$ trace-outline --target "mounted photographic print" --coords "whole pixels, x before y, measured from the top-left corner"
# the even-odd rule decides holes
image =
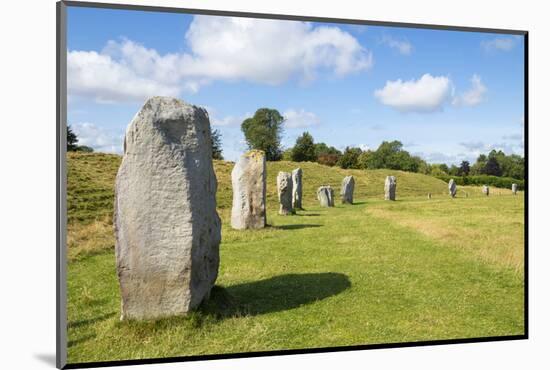
[[[527,32],[323,18],[72,2],[58,2],[58,366],[67,368],[378,348],[527,338],[526,282],[527,116]]]

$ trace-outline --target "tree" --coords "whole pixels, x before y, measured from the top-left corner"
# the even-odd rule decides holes
[[[449,175],[454,176],[460,176],[460,168],[453,164],[449,169]]]
[[[316,161],[315,149],[313,137],[308,132],[304,132],[301,136],[297,138],[295,146],[293,147],[291,156],[292,160],[297,162],[312,161]]]
[[[93,148],[84,145],[80,145],[76,147],[75,151],[89,153],[93,152]]]
[[[341,158],[342,154],[339,150],[332,146],[329,147],[326,143],[315,143],[314,146],[315,155],[317,163],[325,165],[332,166],[336,165]]]
[[[219,130],[216,129],[211,131],[212,147],[212,158],[214,159],[221,160],[225,159],[223,158],[222,149],[221,134]]]
[[[470,172],[470,163],[467,161],[465,160],[461,162],[459,169],[459,176],[468,176]]]
[[[266,155],[266,160],[273,161],[280,160],[282,153],[281,145],[280,143],[283,130],[282,124],[284,120],[283,116],[275,109],[262,108],[257,110],[252,118],[247,118],[242,122],[241,127],[248,145],[250,149],[256,149],[263,150]]]
[[[490,157],[487,161],[486,165],[483,169],[483,174],[491,175],[496,176],[502,176],[502,171],[499,164],[497,159],[494,157]]]
[[[354,169],[359,168],[358,165],[358,159],[362,151],[360,148],[352,147],[346,147],[346,148],[343,154],[338,163],[339,166],[344,169],[349,169],[347,168]]]
[[[69,125],[68,127],[67,125],[67,151],[76,151],[78,146],[77,145],[78,139],[76,134],[74,133]]]

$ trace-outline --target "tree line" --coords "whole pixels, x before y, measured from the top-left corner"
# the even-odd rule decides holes
[[[283,150],[281,143],[284,118],[276,109],[262,108],[257,110],[254,116],[243,121],[241,128],[249,148],[263,150],[266,154],[266,159],[270,161],[285,160],[300,162],[308,161],[330,166],[338,166],[345,169],[390,169],[421,173],[434,176],[458,176],[462,177],[482,175],[520,179],[524,179],[524,158],[516,154],[508,155],[501,151],[493,150],[487,154],[481,154],[472,166],[468,160],[463,160],[459,165],[435,164],[430,164],[420,157],[411,154],[403,148],[403,144],[399,141],[383,141],[376,150],[363,150],[357,147],[346,147],[343,152],[334,147],[322,142],[316,143],[312,135],[307,131],[298,137],[293,147]]]
[[[244,120],[240,126],[249,149],[258,149],[264,151],[268,161],[285,160],[299,162],[310,161],[329,166],[338,166],[344,169],[389,169],[420,173],[443,178],[450,176],[456,177],[479,176],[483,175],[515,179],[523,179],[525,174],[524,163],[524,158],[516,154],[508,155],[501,151],[493,150],[487,154],[480,154],[475,163],[471,165],[468,160],[463,160],[459,165],[435,164],[430,164],[420,157],[411,154],[403,148],[403,144],[399,141],[383,141],[376,150],[362,150],[361,148],[348,146],[342,151],[323,142],[316,143],[312,135],[307,131],[298,137],[293,147],[284,150],[281,143],[283,132],[284,117],[276,109],[262,108],[257,110],[253,116]],[[223,159],[221,133],[217,130],[211,130],[212,144],[212,159]],[[77,144],[78,138],[68,125],[67,132],[67,150],[91,152],[92,148]]]

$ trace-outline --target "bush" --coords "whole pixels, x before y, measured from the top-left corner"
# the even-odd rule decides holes
[[[434,176],[448,183],[451,178],[454,179],[457,185],[469,185],[480,186],[484,185],[493,186],[497,188],[502,188],[511,189],[512,184],[515,183],[517,184],[519,190],[524,190],[524,180],[516,179],[508,177],[500,177],[488,175],[462,176],[436,175],[438,176]]]

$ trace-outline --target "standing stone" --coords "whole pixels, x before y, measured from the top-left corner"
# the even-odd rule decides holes
[[[320,206],[325,207],[334,207],[334,192],[332,188],[331,187],[327,185],[328,186],[322,186],[318,188],[317,193],[317,198],[320,202]]]
[[[515,183],[513,183],[512,186],[512,192],[515,196],[517,193],[518,189],[518,185]]]
[[[428,199],[431,200],[432,198],[432,194],[430,193],[428,193]]]
[[[235,229],[253,229],[264,228],[266,225],[266,167],[265,152],[258,150],[251,150],[241,156],[235,165],[231,173],[233,193],[233,201],[231,217],[231,226]]]
[[[279,172],[277,178],[277,184],[278,196],[280,205],[279,214],[282,215],[288,215],[294,213],[292,206],[292,191],[293,187],[292,176],[289,172]]]
[[[151,319],[184,314],[195,308],[208,297],[217,277],[219,264],[219,246],[221,238],[221,223],[216,210],[216,198],[217,182],[212,163],[212,146],[208,113],[203,109],[174,98],[154,97],[146,101],[127,128],[124,143],[124,154],[116,177],[115,188],[114,221],[116,266],[122,301],[122,319]]]
[[[353,176],[346,176],[343,180],[340,194],[341,194],[342,199],[342,203],[346,203],[353,204],[353,200],[354,186],[355,182]]]
[[[298,168],[292,171],[292,180],[293,184],[292,195],[292,205],[293,209],[303,209],[302,206],[302,169]]]
[[[482,193],[486,195],[487,196],[489,196],[489,187],[487,185],[483,185],[482,189]]]
[[[385,189],[384,187],[385,193],[385,200],[390,200],[395,201],[396,195],[396,180],[395,176],[387,176],[385,182]]]
[[[450,196],[453,198],[456,196],[457,191],[457,187],[455,182],[454,179],[451,179],[449,182],[448,187]]]

